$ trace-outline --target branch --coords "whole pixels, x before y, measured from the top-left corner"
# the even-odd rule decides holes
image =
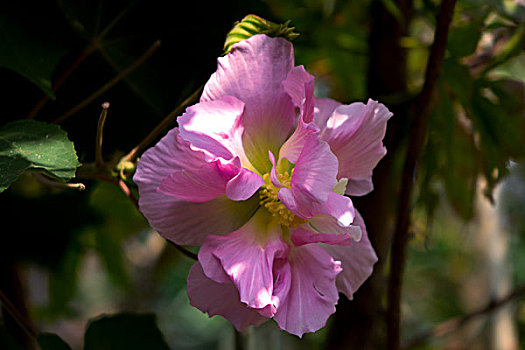
[[[176,118],[181,115],[185,108],[195,102],[198,98],[202,91],[203,87],[201,86],[187,98],[176,108],[157,125],[141,142],[119,161],[120,164],[124,164],[126,162],[134,161],[138,155],[142,153],[148,145],[152,143],[156,139],[160,133],[173,123]]]
[[[96,49],[100,50],[100,44],[105,37],[108,32],[120,21],[128,10],[137,2],[133,1],[108,24],[100,33],[100,34],[93,38],[86,48],[82,52],[66,71],[57,79],[56,83],[52,86],[52,91],[55,92],[65,81],[78,67],[92,52]],[[42,109],[49,99],[49,95],[45,95],[37,104],[29,114],[26,118],[29,119],[34,119],[37,113]]]
[[[140,66],[156,52],[160,46],[160,40],[156,40],[152,45],[147,51],[134,62],[129,66],[123,70],[116,76],[111,80],[96,91],[91,95],[63,114],[53,121],[53,124],[57,124],[62,122],[85,107],[90,103],[112,87],[117,83],[123,79]]]
[[[434,41],[427,64],[425,79],[422,91],[415,102],[414,111],[414,119],[411,129],[401,182],[400,198],[396,224],[393,239],[390,264],[391,268],[388,289],[387,336],[387,342],[389,349],[400,350],[400,309],[402,282],[402,277],[407,254],[407,245],[409,237],[410,209],[414,185],[414,176],[417,162],[422,151],[428,127],[432,97],[437,83],[437,79],[442,66],[446,48],[448,33],[454,10],[456,0],[443,0],[437,19],[437,24]]]
[[[520,298],[525,296],[525,285],[522,285],[506,296],[498,300],[489,302],[486,306],[469,314],[451,319],[439,324],[431,329],[417,335],[405,343],[402,349],[409,349],[418,346],[424,346],[431,338],[443,336],[457,330],[475,318],[492,312],[505,305],[516,298]]]
[[[13,318],[20,326],[31,338],[36,339],[38,335],[38,333],[32,326],[29,321],[25,319],[25,318],[16,308],[2,291],[0,289],[0,302],[4,308]]]

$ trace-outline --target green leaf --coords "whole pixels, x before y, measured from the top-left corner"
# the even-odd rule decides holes
[[[75,152],[73,143],[68,140],[66,133],[57,126],[35,121],[26,120],[17,121],[4,125],[0,130],[0,194],[21,174],[27,171],[36,171],[43,172],[47,175],[60,180],[68,180],[74,177],[76,168],[80,165]]]
[[[448,49],[451,55],[459,58],[462,57],[468,56],[474,53],[477,47],[478,42],[481,36],[481,23],[474,21],[468,21],[459,25],[451,30],[448,40]]]
[[[234,44],[258,34],[265,34],[272,37],[283,37],[288,40],[293,40],[299,36],[299,34],[294,32],[293,33],[294,27],[288,27],[290,22],[289,20],[282,24],[278,24],[274,23],[255,15],[248,15],[239,22],[236,22],[233,27],[227,35],[224,47],[224,54],[227,54],[231,49]]]
[[[9,15],[0,11],[0,66],[14,71],[20,74],[29,80],[49,96],[55,100],[55,97],[52,89],[51,76],[59,61],[65,53],[64,49],[57,45],[56,40],[54,42],[38,31],[26,32],[22,25],[15,20]]]
[[[91,319],[85,334],[85,339],[84,350],[124,349],[131,350],[135,349],[140,350],[146,349],[151,350],[165,350],[169,348],[156,324],[156,317],[152,314],[145,314],[141,315],[124,313],[113,315],[103,315],[95,319]]]
[[[42,350],[71,350],[71,347],[56,334],[48,333],[40,333],[37,338],[37,342],[41,349]]]

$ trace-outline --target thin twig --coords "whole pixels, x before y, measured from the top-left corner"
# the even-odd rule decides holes
[[[188,106],[193,103],[197,100],[202,91],[203,87],[201,86],[187,98],[177,107],[164,118],[143,140],[134,148],[126,155],[121,159],[121,163],[128,161],[133,161],[139,154],[143,152],[145,148],[155,140],[160,133],[172,124],[176,117],[180,115],[184,110]]]
[[[156,52],[160,46],[160,40],[156,40],[153,44],[147,51],[134,62],[129,66],[120,72],[111,80],[96,91],[91,95],[63,114],[53,121],[54,125],[62,122],[85,107],[128,75],[140,66]]]
[[[437,19],[437,24],[434,41],[427,64],[425,80],[423,88],[415,103],[414,110],[414,120],[412,126],[402,176],[398,211],[392,246],[390,265],[391,269],[388,290],[387,335],[388,349],[400,350],[400,308],[403,270],[407,254],[407,247],[409,236],[409,226],[411,213],[410,209],[412,198],[416,165],[422,151],[427,132],[430,110],[437,79],[443,63],[450,23],[453,15],[456,0],[443,0]]]
[[[52,91],[55,92],[65,81],[92,52],[96,49],[100,49],[100,44],[109,31],[122,19],[125,14],[137,1],[131,3],[121,12],[95,37],[91,41],[88,46],[84,50],[64,73],[60,76],[52,87]],[[33,119],[40,110],[42,109],[49,99],[49,95],[45,95],[37,104],[29,114],[26,118],[29,119]]]
[[[43,175],[39,173],[32,173],[33,177],[39,181],[39,182],[48,186],[63,189],[67,189],[71,190],[82,191],[86,189],[86,186],[82,183],[64,183],[56,181]]]
[[[440,337],[455,331],[459,329],[472,320],[480,316],[482,316],[494,311],[504,306],[511,301],[517,298],[525,297],[525,285],[522,286],[515,289],[515,290],[504,297],[498,300],[490,302],[482,308],[463,316],[453,318],[441,323],[429,330],[425,331],[409,340],[404,344],[403,349],[408,349],[419,346],[425,345],[431,338]]]
[[[4,293],[0,289],[0,301],[5,310],[9,311],[8,312],[13,318],[20,326],[31,338],[36,339],[38,335],[38,333],[33,327],[30,323],[17,309],[11,302]]]
[[[104,102],[102,105],[102,110],[99,119],[97,127],[96,144],[95,163],[98,168],[103,168],[104,164],[102,153],[103,134],[103,130],[105,122],[107,115],[107,111],[109,107],[109,102]]]

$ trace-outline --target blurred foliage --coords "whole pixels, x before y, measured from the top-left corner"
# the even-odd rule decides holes
[[[372,0],[341,1],[337,0],[257,0],[202,3],[186,2],[184,11],[162,1],[88,1],[58,0],[54,2],[3,2],[0,6],[0,75],[6,88],[0,96],[3,108],[3,125],[34,113],[37,122],[14,122],[30,126],[22,135],[54,133],[66,144],[66,135],[51,123],[134,63],[158,39],[162,44],[154,55],[96,100],[60,125],[74,144],[85,173],[94,160],[97,120],[102,102],[111,102],[104,132],[104,160],[111,165],[134,146],[213,73],[227,34],[234,23],[251,12],[280,25],[288,21],[301,35],[294,40],[297,64],[303,64],[316,78],[316,97],[330,97],[346,103],[368,98],[369,55]],[[438,84],[425,151],[418,167],[413,240],[406,274],[404,331],[410,336],[448,318],[467,312],[460,295],[464,280],[480,263],[465,242],[477,239],[464,231],[467,224],[476,218],[475,202],[481,177],[485,179],[485,196],[503,202],[502,211],[507,219],[510,236],[509,264],[515,284],[525,282],[524,178],[525,136],[525,8],[510,0],[459,0],[450,32],[445,61]],[[165,342],[152,316],[106,316],[92,322],[86,334],[86,348],[101,348],[100,342],[109,341],[113,348],[125,346],[146,347],[140,332],[147,332],[161,348],[199,349],[230,348],[235,344],[235,334],[230,325],[219,317],[209,319],[188,304],[185,290],[186,276],[192,262],[177,253],[155,234],[116,183],[84,178],[87,190],[80,193],[42,183],[34,176],[25,173],[1,195],[4,240],[0,248],[0,264],[23,263],[28,270],[37,270],[44,275],[45,285],[28,283],[41,302],[33,301],[35,320],[39,328],[60,334],[75,349],[83,346],[78,341],[84,333],[85,320],[104,312],[156,312]],[[399,22],[409,20],[409,34],[399,42],[407,52],[406,94],[382,96],[380,101],[394,108],[412,101],[422,87],[439,1],[414,0],[411,19],[401,12],[395,0],[380,1]],[[325,330],[300,339],[281,333],[271,321],[249,332],[246,341],[250,349],[323,348],[327,334]],[[25,159],[13,177],[2,168],[0,176],[7,184],[28,168],[44,168],[53,175],[53,169]],[[58,177],[67,180],[77,161],[73,149],[67,149],[71,161],[60,167]],[[0,327],[0,348],[16,348],[16,342]],[[404,150],[407,133],[401,131],[398,149],[388,149],[397,156]],[[518,326],[521,337],[525,336],[525,312],[522,304]],[[399,127],[409,129],[411,116],[397,115]],[[511,170],[500,196],[493,195],[497,185]],[[72,320],[80,320],[83,326],[62,326]],[[45,341],[60,343],[52,334]],[[36,108],[48,95],[52,100]],[[1,161],[7,148],[1,146]],[[0,131],[0,141],[5,139],[5,132]],[[126,345],[111,341],[130,341]],[[46,145],[37,152],[47,152]]]

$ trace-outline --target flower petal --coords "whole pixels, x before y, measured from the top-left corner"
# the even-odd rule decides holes
[[[360,242],[352,242],[349,246],[331,245],[322,245],[322,248],[335,259],[340,260],[343,269],[342,273],[337,276],[336,284],[339,291],[343,293],[351,300],[355,292],[373,272],[373,266],[377,261],[377,257],[373,248],[369,240],[364,222],[360,214],[356,212],[355,224],[361,226],[362,236]]]
[[[345,177],[349,179],[346,193],[352,195],[361,195],[369,193],[371,182],[366,182],[371,178],[373,169],[382,157],[387,153],[382,143],[386,129],[386,124],[392,113],[383,105],[369,99],[367,105],[360,103],[354,103],[350,105],[337,107],[327,122],[326,126],[321,132],[321,139],[329,143],[332,151],[337,157],[339,162],[338,178]]]
[[[267,318],[262,316],[257,310],[251,309],[244,304],[240,302],[238,292],[232,283],[218,283],[206,277],[201,266],[197,261],[191,268],[188,276],[187,287],[188,296],[190,300],[190,304],[210,316],[221,315],[234,325],[239,332],[251,325],[257,326],[264,322]]]
[[[284,90],[282,83],[294,65],[293,48],[290,42],[282,38],[271,38],[265,35],[255,35],[234,45],[231,51],[227,56],[219,58],[217,71],[211,76],[204,89],[201,101],[211,101],[219,99],[225,96],[233,96],[245,103],[245,110],[243,116],[244,133],[243,138],[244,149],[248,158],[255,168],[262,174],[268,172],[270,166],[267,155],[268,149],[277,155],[279,148],[292,131],[295,120],[294,107],[290,97]]]
[[[325,202],[332,191],[333,187],[336,182],[336,177],[338,165],[338,161],[335,155],[330,151],[330,147],[326,142],[322,141],[316,136],[310,136],[306,141],[296,164],[291,180],[291,188],[294,195],[301,205],[306,204],[311,200],[321,202]]]
[[[287,140],[280,149],[279,154],[279,160],[284,158],[288,159],[292,163],[297,163],[300,154],[304,146],[307,139],[313,135],[317,135],[319,132],[319,128],[313,123],[306,123],[301,120],[299,120],[297,127],[293,134]]]
[[[308,219],[318,214],[324,212],[322,206],[328,199],[336,182],[337,164],[337,159],[330,149],[327,143],[319,139],[317,135],[311,135],[305,139],[304,146],[297,161],[291,180],[291,189],[283,188],[278,192],[278,197],[285,206],[294,214],[302,218]]]
[[[235,156],[239,156],[243,167],[251,169],[251,165],[245,156],[242,141],[242,136],[244,129],[242,125],[241,119],[244,109],[244,103],[232,96],[225,96],[223,98],[213,101],[199,103],[188,108],[184,114],[177,119],[180,126],[180,134],[183,139],[191,143],[192,148],[204,151],[209,160],[221,157],[228,160]]]
[[[315,98],[314,117],[314,121],[322,131],[325,128],[328,120],[334,111],[338,106],[342,105],[341,103],[335,100],[328,98]]]
[[[199,259],[207,276],[217,281],[221,281],[222,276],[217,272],[216,262],[219,261],[224,271],[238,289],[240,296],[240,301],[252,308],[262,309],[273,305],[272,299],[273,291],[273,265],[274,259],[285,256],[290,246],[281,240],[281,228],[277,225],[268,225],[268,214],[260,209],[248,223],[238,230],[226,236],[209,236],[204,243],[199,254]],[[270,314],[265,316],[272,316],[275,311],[275,307],[271,307]],[[217,259],[211,260],[210,255]]]
[[[350,225],[353,221],[355,216],[355,210],[352,202],[350,198],[332,192],[330,193],[327,201],[323,205],[326,215],[329,215],[337,219],[337,223],[341,226],[345,227]]]
[[[329,233],[339,235],[343,235],[350,238],[356,242],[361,240],[362,236],[362,231],[359,225],[355,224],[347,226],[341,226],[339,222],[334,217],[326,215],[319,215],[312,218],[309,223],[314,229],[316,231],[320,233]]]
[[[158,192],[173,196],[179,199],[197,203],[205,202],[225,194],[227,185],[230,180],[238,175],[240,171],[240,162],[237,156],[230,161],[226,161],[222,158],[218,158],[195,169],[181,170],[174,172],[162,181],[158,189]]]
[[[291,241],[295,246],[299,246],[307,244],[316,243],[334,244],[341,245],[350,245],[352,240],[350,235],[346,231],[342,234],[335,233],[323,233],[317,232],[311,227],[307,224],[300,227],[291,230]]]
[[[249,198],[264,184],[264,180],[257,174],[247,169],[242,168],[240,172],[227,183],[226,188],[226,193],[227,197],[233,200],[237,201],[241,200],[245,200]]]
[[[190,150],[189,143],[180,138],[178,129],[176,128],[171,131],[154,146],[144,153],[138,162],[137,169],[133,179],[137,183],[139,191],[139,208],[153,228],[170,240],[178,244],[200,245],[208,234],[224,234],[234,231],[248,221],[258,207],[258,198],[254,196],[246,201],[236,202],[222,196],[201,204],[191,203],[156,191],[162,180],[174,172],[187,168],[194,169],[206,164],[203,153]]]
[[[286,297],[280,299],[280,304],[274,317],[279,327],[300,337],[307,332],[314,332],[323,327],[331,314],[335,312],[335,308],[338,298],[338,293],[335,284],[336,275],[341,271],[340,263],[333,260],[319,245],[305,245],[291,250],[288,259],[290,270],[290,286]]]
[[[291,69],[286,78],[282,83],[286,92],[291,97],[292,101],[296,107],[300,108],[301,114],[301,118],[300,119],[307,123],[313,121],[314,115],[314,106],[315,102],[314,95],[314,77],[305,71],[304,66],[300,65]]]

